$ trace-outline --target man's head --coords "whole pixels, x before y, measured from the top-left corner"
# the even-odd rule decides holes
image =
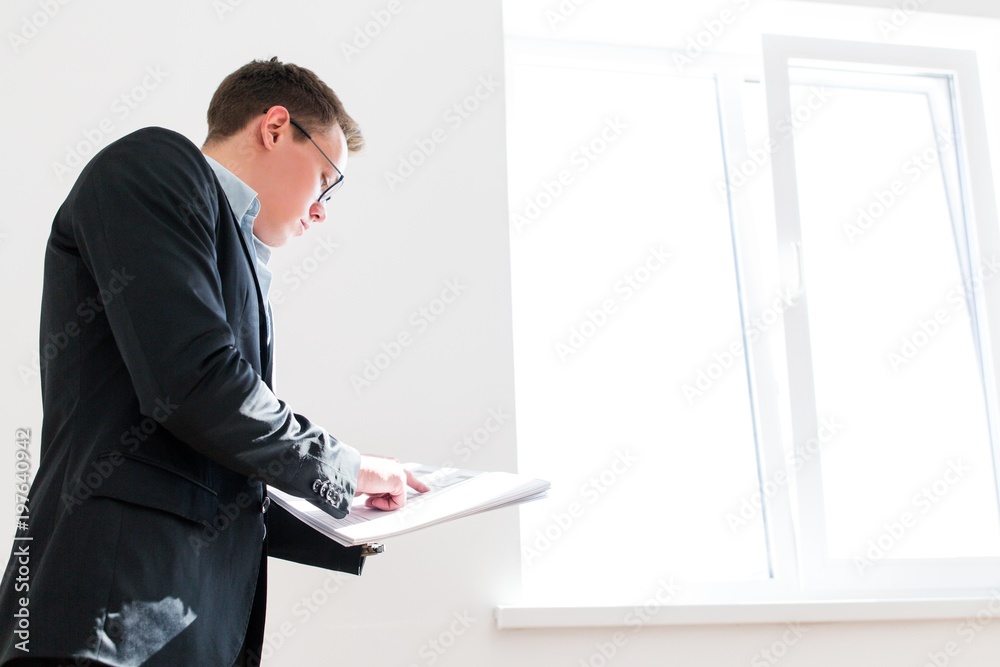
[[[272,248],[283,245],[294,235],[301,235],[310,224],[325,221],[325,205],[316,199],[345,172],[348,154],[362,149],[364,141],[357,123],[348,115],[336,94],[310,70],[274,59],[251,62],[226,77],[215,92],[207,113],[209,132],[202,150],[225,166],[258,193],[261,209],[254,223],[254,234]]]

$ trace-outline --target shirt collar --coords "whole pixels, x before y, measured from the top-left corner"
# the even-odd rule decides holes
[[[206,159],[215,172],[236,215],[240,218],[246,215],[254,217],[259,211],[260,205],[257,199],[257,193],[227,168],[210,156],[205,155]]]
[[[209,155],[202,153],[216,174],[233,210],[240,222],[241,227],[249,227],[259,260],[266,265],[271,255],[271,249],[258,239],[256,235],[252,233],[252,224],[260,210],[260,204],[257,193],[228,169]]]

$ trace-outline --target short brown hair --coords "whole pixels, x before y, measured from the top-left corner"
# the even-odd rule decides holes
[[[239,68],[225,78],[214,93],[207,112],[208,132],[205,145],[236,135],[255,116],[276,105],[284,106],[292,117],[311,134],[328,132],[336,122],[346,135],[348,151],[355,152],[363,149],[364,139],[358,125],[346,112],[337,95],[311,70],[288,63],[283,63],[273,56],[269,61],[256,60]],[[296,140],[305,141],[304,137],[294,133]]]

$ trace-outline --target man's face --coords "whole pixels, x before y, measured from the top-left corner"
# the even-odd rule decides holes
[[[265,244],[272,247],[283,246],[292,236],[301,236],[313,223],[325,221],[326,215],[325,205],[317,201],[321,192],[339,177],[336,170],[317,148],[317,144],[342,172],[346,169],[348,151],[346,139],[341,128],[336,124],[328,133],[310,132],[315,145],[288,121],[289,116],[282,107],[273,107],[264,120],[255,125],[254,134],[259,152],[245,180],[257,192],[261,207],[254,223],[254,234]]]

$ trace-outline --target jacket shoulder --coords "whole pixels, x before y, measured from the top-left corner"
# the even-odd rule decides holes
[[[175,131],[160,127],[148,127],[137,130],[114,141],[95,155],[88,167],[114,167],[134,169],[160,174],[179,168],[184,170],[193,177],[211,183],[213,179],[213,171],[198,147],[187,137]]]
[[[97,153],[86,166],[66,199],[71,208],[82,198],[86,200],[94,197],[112,200],[126,198],[149,202],[158,201],[173,205],[177,210],[186,215],[195,210],[201,210],[206,218],[205,223],[210,224],[217,218],[219,211],[218,186],[214,171],[199,148],[185,136],[175,131],[160,127],[148,127],[137,130],[114,141]]]

